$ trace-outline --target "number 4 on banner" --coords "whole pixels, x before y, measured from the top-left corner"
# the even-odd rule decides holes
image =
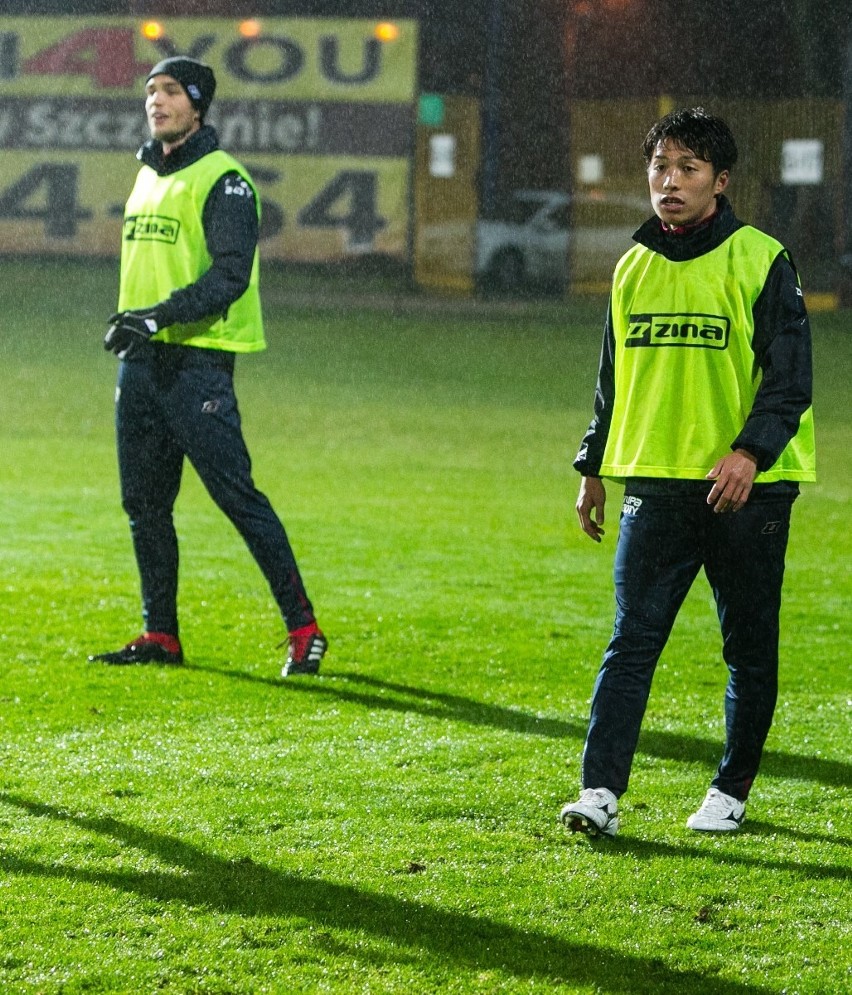
[[[132,88],[149,67],[136,62],[134,46],[135,33],[131,27],[93,27],[84,29],[44,49],[24,61],[21,68],[23,73],[41,75],[76,75],[89,76],[94,83],[103,88]]]
[[[353,250],[368,251],[372,248],[375,234],[387,226],[387,221],[377,213],[377,178],[374,171],[343,170],[337,174],[325,188],[297,214],[297,223],[303,227],[342,228],[347,231],[349,248]],[[334,205],[343,202],[343,211],[333,212]]]
[[[92,212],[78,209],[77,202],[78,176],[78,166],[71,164],[59,164],[43,163],[34,167],[0,194],[0,219],[44,220],[46,234],[51,237],[69,239],[76,235],[78,221],[92,218]],[[43,190],[43,198],[35,197]],[[26,205],[35,200],[33,206]]]

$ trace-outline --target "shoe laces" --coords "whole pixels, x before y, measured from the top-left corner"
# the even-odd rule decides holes
[[[602,807],[617,801],[608,789],[596,788],[586,788],[581,794],[580,800],[586,803],[593,803]]]
[[[706,796],[701,808],[704,813],[716,816],[728,816],[744,804],[738,800],[716,789],[711,789]]]

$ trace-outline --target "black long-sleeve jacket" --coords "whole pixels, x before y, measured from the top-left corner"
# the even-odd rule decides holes
[[[745,449],[756,457],[758,471],[768,470],[797,431],[801,416],[811,403],[812,375],[810,326],[795,268],[787,255],[781,253],[775,260],[753,308],[754,332],[752,343],[755,375],[760,370],[762,377],[752,408],[741,431],[731,442],[731,449]],[[691,260],[714,249],[744,224],[736,218],[727,199],[720,195],[718,211],[708,223],[684,234],[666,232],[656,217],[649,219],[633,235],[634,240],[674,262]],[[584,476],[598,476],[601,467],[612,415],[616,372],[614,366],[615,343],[610,299],[606,320],[595,395],[594,416],[582,442],[573,466]]]
[[[242,295],[248,286],[259,232],[259,224],[253,191],[238,173],[230,172],[222,176],[211,189],[203,209],[202,220],[207,248],[212,258],[212,265],[196,282],[174,291],[166,301],[159,303],[156,309],[160,328],[177,323],[191,323],[211,315],[224,314],[230,305]],[[146,142],[137,154],[137,158],[162,176],[174,173],[219,148],[218,134],[210,125],[204,125],[168,155],[164,155],[161,142],[153,139]],[[231,195],[235,186],[243,187],[241,196]]]

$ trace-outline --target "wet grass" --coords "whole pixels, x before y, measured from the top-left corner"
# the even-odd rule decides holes
[[[284,273],[269,278],[269,353],[238,362],[238,390],[258,481],[286,522],[332,648],[319,678],[279,681],[283,631],[262,580],[240,541],[188,471],[178,505],[185,668],[108,669],[86,663],[87,652],[119,645],[139,629],[137,580],[117,490],[111,419],[115,364],[99,345],[116,283],[112,267],[0,262],[4,391],[0,399],[3,677],[0,717],[0,988],[17,992],[311,992],[824,993],[849,985],[848,677],[850,664],[848,486],[852,464],[847,380],[852,348],[845,315],[815,316],[820,477],[796,505],[787,576],[779,709],[745,827],[736,838],[705,838],[684,829],[719,759],[724,671],[709,592],[701,583],[692,592],[658,671],[618,839],[598,842],[567,837],[557,821],[558,808],[575,791],[590,688],[611,622],[612,532],[600,549],[579,534],[572,508],[577,484],[569,460],[589,416],[601,302],[471,311],[406,299],[393,308],[332,307],[333,286],[290,304]]]

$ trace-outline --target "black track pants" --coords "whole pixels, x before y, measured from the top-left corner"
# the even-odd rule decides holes
[[[241,535],[268,582],[288,629],[299,628],[315,619],[285,529],[267,499],[254,485],[233,385],[234,354],[195,348],[151,343],[139,349],[137,356],[120,363],[116,408],[116,425],[122,502],[129,519],[141,582],[144,629],[177,635],[178,544],[173,521],[173,508],[180,486],[184,457],[188,458],[209,493]]]
[[[706,503],[707,487],[673,494],[655,493],[653,488],[626,490],[615,560],[616,617],[612,638],[605,652],[593,693],[590,722],[583,758],[583,786],[608,788],[618,796],[626,790],[654,671],[683,600],[700,569],[704,568],[714,596],[723,638],[722,653],[729,672],[725,698],[726,744],[713,786],[739,799],[746,799],[757,770],[776,704],[778,677],[779,612],[793,493],[777,496],[778,490],[755,488],[746,506],[737,513],[715,514]]]

